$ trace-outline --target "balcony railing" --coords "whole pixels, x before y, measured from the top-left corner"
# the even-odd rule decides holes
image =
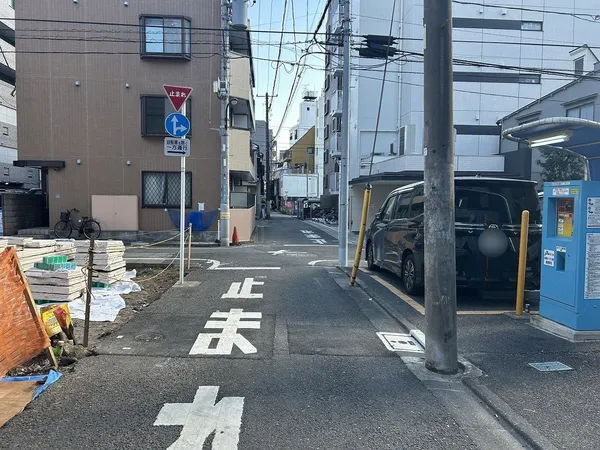
[[[330,157],[340,157],[341,155],[341,150],[339,144],[338,133],[334,131],[330,133],[329,142],[330,148],[329,153]]]

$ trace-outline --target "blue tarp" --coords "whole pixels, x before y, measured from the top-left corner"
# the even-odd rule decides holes
[[[51,369],[48,375],[27,376],[11,377],[5,377],[0,380],[0,382],[15,382],[32,381],[36,382],[43,381],[45,382],[37,388],[33,397],[34,400],[45,390],[52,384],[62,377],[62,374]]]
[[[191,223],[192,225],[192,231],[206,231],[212,226],[218,214],[217,210],[213,211],[195,211],[187,213],[185,227]],[[172,223],[175,228],[179,230],[180,228],[180,210],[167,210]]]

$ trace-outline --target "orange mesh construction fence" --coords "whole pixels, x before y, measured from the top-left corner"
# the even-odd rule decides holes
[[[49,339],[37,314],[35,308],[28,285],[19,265],[18,258],[14,249],[10,248],[0,254],[0,378],[4,376],[9,370],[31,359],[36,356],[50,345]]]

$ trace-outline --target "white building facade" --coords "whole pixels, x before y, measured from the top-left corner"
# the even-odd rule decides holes
[[[455,170],[461,174],[476,173],[511,175],[505,173],[504,157],[499,154],[500,127],[497,123],[501,118],[573,79],[574,74],[592,70],[596,59],[593,50],[581,46],[595,39],[598,23],[575,17],[597,13],[592,0],[539,0],[527,2],[520,0],[502,0],[502,6],[453,3],[454,80]],[[351,0],[352,34],[353,48],[367,46],[370,35],[388,37],[391,22],[392,45],[398,52],[389,59],[372,168],[370,163],[375,133],[385,58],[361,58],[362,52],[353,51],[351,61],[349,136],[350,221],[352,231],[358,231],[364,181],[370,180],[375,187],[372,208],[377,209],[388,192],[399,185],[421,178],[424,164],[423,64],[424,34],[422,1],[397,0],[393,13],[393,0],[370,1]],[[341,50],[336,32],[341,30],[339,0],[333,0],[326,29],[332,34],[329,40],[325,89],[329,107],[325,106],[325,170],[335,180],[341,140]]]

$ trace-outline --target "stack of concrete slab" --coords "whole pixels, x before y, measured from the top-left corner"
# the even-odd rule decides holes
[[[73,260],[76,252],[74,241],[68,240],[63,240],[59,241],[48,239],[43,239],[39,240],[31,238],[15,237],[7,237],[7,245],[15,247],[19,260],[23,269],[27,270],[34,267],[35,263],[40,262],[47,256],[67,256],[67,260]]]
[[[86,280],[83,271],[73,263],[67,262],[67,256],[47,256],[40,262],[36,263],[36,267],[28,270],[25,272],[32,295],[36,302],[68,302],[79,298],[86,291]]]
[[[126,272],[126,263],[124,259],[125,246],[122,241],[104,240],[94,242],[93,275],[92,280],[97,285],[107,285],[122,280]],[[77,250],[75,257],[75,261],[79,266],[88,267],[88,261],[89,241],[77,241],[75,245]]]

